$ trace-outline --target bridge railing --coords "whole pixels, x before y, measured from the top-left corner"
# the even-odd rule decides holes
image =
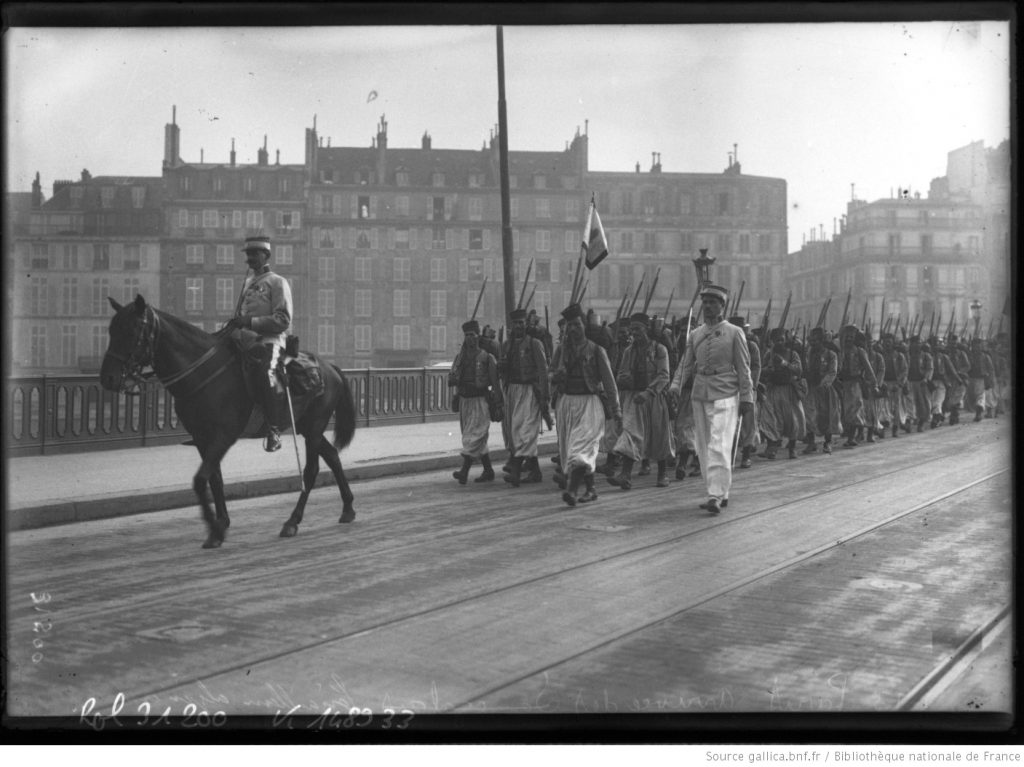
[[[7,456],[26,456],[173,444],[183,442],[188,437],[174,410],[174,399],[156,380],[145,384],[139,395],[131,396],[107,391],[101,387],[95,375],[8,378],[5,383],[3,425]],[[425,368],[379,368],[343,370],[353,393],[359,427],[452,420],[456,416],[451,410],[446,367]]]

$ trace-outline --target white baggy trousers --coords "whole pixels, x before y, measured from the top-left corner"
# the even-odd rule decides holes
[[[732,480],[733,447],[738,426],[739,394],[713,401],[693,399],[694,437],[702,474],[707,487],[709,497],[720,501],[728,498]]]

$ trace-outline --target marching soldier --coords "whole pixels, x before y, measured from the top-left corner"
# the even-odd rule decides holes
[[[546,327],[541,326],[538,314],[535,309],[530,309],[527,316],[526,327],[526,334],[541,341],[544,349],[546,359],[550,362],[553,352],[553,341],[552,336]]]
[[[929,386],[931,409],[931,419],[930,426],[933,430],[945,421],[944,405],[947,400],[947,392],[953,388],[959,381],[959,375],[944,349],[940,338],[933,336],[930,340],[930,346],[933,356],[933,375]]]
[[[728,294],[725,288],[706,284],[700,292],[702,312],[705,322],[690,335],[683,357],[670,386],[675,395],[679,393],[685,380],[692,375],[694,380],[692,398],[696,447],[709,498],[700,507],[716,515],[728,505],[739,418],[752,416],[753,400],[748,343],[741,329],[724,321],[723,314]]]
[[[827,454],[832,453],[831,443],[832,435],[841,433],[839,395],[833,385],[838,374],[838,355],[825,345],[825,330],[819,326],[810,330],[806,378],[808,386],[808,394],[804,402],[807,427],[806,446],[802,453],[809,454],[816,452],[815,436],[823,437],[822,451]]]
[[[908,416],[904,402],[904,390],[907,389],[908,363],[906,357],[896,346],[895,337],[891,334],[883,334],[882,339],[882,345],[885,370],[884,369],[883,387],[887,396],[892,438],[898,437],[899,428],[906,423]]]
[[[979,338],[975,337],[970,343],[970,367],[968,372],[970,383],[969,391],[975,412],[974,422],[981,421],[986,412],[986,392],[990,391],[994,383],[994,370],[990,359],[984,350],[984,342]]]
[[[281,406],[283,388],[276,374],[279,357],[290,329],[293,313],[291,289],[287,280],[270,269],[271,246],[269,237],[256,236],[246,238],[243,250],[251,275],[246,277],[233,317],[226,324],[226,329],[247,328],[259,334],[258,344],[247,350],[246,361],[258,369],[257,381],[251,385],[256,393],[255,401],[261,403],[268,430],[264,448],[269,453],[281,448],[279,432],[284,417]]]
[[[752,464],[751,456],[755,453],[759,444],[758,413],[758,407],[755,396],[750,413],[741,419],[739,443],[742,457],[739,468],[750,468]],[[730,323],[744,330],[744,335],[748,348],[752,389],[756,392],[760,381],[761,367],[761,355],[759,347],[749,332],[750,327],[743,315],[735,315],[729,318]]]
[[[931,407],[930,403],[928,385],[933,373],[933,361],[931,355],[922,348],[921,339],[917,334],[909,338],[908,382],[914,407],[909,415],[917,424],[916,432],[922,432],[925,423],[929,421]]]
[[[856,343],[859,330],[855,325],[847,325],[840,332],[840,346],[841,352],[838,377],[842,387],[843,426],[846,439],[843,446],[849,448],[858,446],[855,436],[856,429],[866,427],[864,411],[863,385],[874,386],[874,374],[865,350]]]
[[[621,468],[618,474],[607,480],[625,490],[631,489],[631,473],[633,464],[645,458],[658,463],[657,487],[668,487],[667,460],[673,454],[672,435],[664,393],[669,383],[667,350],[660,344],[650,340],[648,333],[649,317],[639,311],[630,317],[630,344],[625,350],[619,366],[616,381],[622,400],[622,429],[614,449],[621,459]]]
[[[463,323],[464,343],[453,363],[448,382],[450,387],[456,387],[462,437],[462,468],[452,474],[461,486],[466,484],[470,467],[474,459],[479,459],[484,470],[474,481],[479,482],[491,481],[495,477],[488,451],[489,430],[491,421],[491,408],[502,405],[501,392],[495,358],[479,345],[480,325],[475,319]]]
[[[869,424],[868,429],[868,442],[874,442],[874,436],[884,440],[886,427],[889,422],[887,415],[888,400],[884,390],[885,370],[885,360],[878,342],[872,343],[870,337],[865,336],[866,344],[866,350],[874,376],[873,384],[868,389],[865,398],[865,417]]]
[[[586,338],[582,310],[578,304],[572,304],[562,312],[566,329],[564,341],[556,348],[551,364],[553,393],[556,398],[556,427],[559,450],[559,463],[566,478],[566,487],[561,498],[570,506],[592,501],[598,498],[594,484],[594,472],[606,418],[621,420],[621,413],[615,380],[604,349]],[[586,491],[582,496],[577,496],[581,482],[585,483]]]
[[[615,445],[618,439],[620,431],[620,422],[610,418],[606,422],[604,435],[601,445],[601,449],[606,455],[606,462],[599,470],[609,477],[614,476],[621,464],[620,458],[615,452]],[[611,346],[607,351],[610,366],[613,372],[618,370],[622,355],[629,341],[628,327],[622,318],[613,321],[609,335],[613,340]]]
[[[950,335],[948,343],[948,356],[957,375],[952,385],[947,387],[947,407],[950,414],[949,425],[958,425],[960,417],[960,412],[963,408],[969,379],[970,361],[966,347],[958,339],[956,335]]]
[[[542,341],[526,334],[526,309],[516,309],[511,312],[510,338],[505,341],[499,364],[499,376],[505,383],[505,430],[508,436],[508,448],[511,454],[509,471],[505,478],[514,488],[520,485],[522,471],[525,463],[531,473],[531,481],[541,481],[537,453],[537,441],[550,400],[547,364]]]
[[[767,442],[766,452],[761,456],[772,461],[783,440],[787,441],[788,454],[791,459],[796,458],[796,440],[806,434],[806,421],[800,393],[796,386],[803,386],[801,361],[798,355],[787,347],[785,329],[775,328],[769,332],[769,348],[762,365],[762,379],[767,385],[760,417],[760,425]]]

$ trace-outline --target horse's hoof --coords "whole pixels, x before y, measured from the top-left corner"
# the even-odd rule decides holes
[[[345,508],[340,518],[339,519],[339,523],[350,523],[355,520],[356,516],[354,509],[350,508]]]
[[[223,539],[217,538],[211,536],[206,540],[202,546],[203,549],[211,549],[218,548],[223,544]]]
[[[297,525],[291,524],[285,524],[282,528],[280,533],[280,537],[285,538],[289,538],[297,536],[298,529]]]

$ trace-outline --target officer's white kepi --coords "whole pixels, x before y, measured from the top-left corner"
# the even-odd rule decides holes
[[[710,296],[717,298],[724,304],[727,302],[728,296],[728,290],[724,287],[708,284],[701,289],[700,294],[701,297]]]
[[[242,249],[244,253],[254,250],[266,252],[268,254],[272,253],[271,246],[269,237],[263,236],[255,236],[246,238],[244,246]]]

